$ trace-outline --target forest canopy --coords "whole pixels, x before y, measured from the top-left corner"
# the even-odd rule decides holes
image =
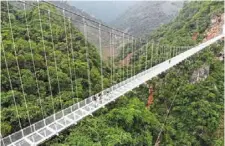
[[[80,31],[54,7],[45,3],[40,3],[40,6],[18,8],[10,3],[1,2],[2,26],[1,33],[2,37],[1,52],[1,136],[6,136],[41,119],[69,106],[91,95],[101,91],[101,62],[99,53],[96,47],[85,39],[85,35]],[[129,92],[114,102],[94,113],[93,117],[89,116],[52,139],[41,145],[49,145],[64,146],[77,145],[97,146],[114,145],[154,145],[156,141],[163,145],[174,145],[219,146],[224,144],[223,133],[223,118],[224,110],[223,105],[224,101],[223,97],[224,89],[223,78],[224,68],[223,63],[217,57],[224,47],[224,41],[221,40],[167,71],[147,82],[154,87],[154,102],[149,109],[145,107],[149,93],[147,85],[142,85],[134,90]],[[151,36],[151,40],[147,44],[128,42],[125,46],[125,55],[118,55],[114,63],[118,66],[115,71],[115,83],[123,79],[123,70],[127,76],[132,76],[132,69],[138,73],[145,68],[149,68],[175,55],[173,46],[187,46],[184,50],[180,49],[177,53],[183,52],[191,46],[195,46],[204,40],[206,30],[210,27],[210,20],[213,16],[222,14],[224,7],[223,2],[211,1],[193,2],[185,3],[180,13],[174,21],[157,29]],[[110,62],[103,62],[104,89],[114,84],[110,81],[112,70]],[[209,74],[201,81],[191,82],[193,73],[206,66],[209,68]],[[136,47],[131,58],[132,64],[125,66],[119,66],[121,60],[132,52],[132,47]],[[194,33],[200,34],[196,40],[191,39]],[[168,113],[167,121],[164,119]],[[147,65],[145,58],[147,54]],[[86,54],[88,49],[88,59]],[[147,53],[145,52],[147,46]]]

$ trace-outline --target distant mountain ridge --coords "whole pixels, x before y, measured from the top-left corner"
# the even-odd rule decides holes
[[[98,19],[95,17],[87,13],[81,9],[77,8],[74,6],[73,6],[66,2],[60,1],[50,1],[51,3],[55,5],[65,9],[73,12],[77,14],[85,17],[86,18],[97,21],[103,23],[100,19]],[[67,13],[67,16],[72,17],[74,17],[74,15],[72,14],[69,15],[69,13]]]
[[[176,16],[183,5],[182,1],[177,2],[169,1],[145,1],[143,2],[137,2],[137,4],[132,6],[124,13],[111,23],[111,25],[112,25],[127,32],[137,36],[146,36],[162,24],[165,24],[171,21]]]

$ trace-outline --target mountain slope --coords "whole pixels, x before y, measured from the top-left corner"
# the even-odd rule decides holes
[[[224,63],[216,57],[224,47],[224,40],[222,40],[206,48],[201,52],[195,55],[148,82],[148,83],[154,87],[154,102],[149,109],[144,108],[149,94],[147,86],[142,85],[138,88],[121,97],[115,102],[95,113],[93,117],[87,118],[63,134],[44,144],[45,145],[67,146],[72,145],[92,145],[96,146],[107,145],[114,145],[118,146],[125,145],[143,145],[150,146],[155,145],[156,142],[163,146],[219,146],[224,145],[223,132],[223,126],[221,126],[221,121],[224,110],[223,104],[224,102],[223,94],[224,90]],[[164,45],[183,46],[194,46],[202,42],[207,35],[208,30],[213,27],[211,21],[216,15],[221,16],[224,9],[224,2],[212,1],[203,1],[199,2],[193,1],[185,4],[182,10],[173,22],[161,27],[151,35],[151,39],[163,46],[166,52],[172,54],[170,48]],[[190,78],[194,73],[206,65],[210,68],[206,78],[200,81],[193,83]],[[150,57],[152,44],[149,42],[148,52]],[[171,104],[172,106],[164,126],[163,125]],[[159,58],[157,58],[157,52],[152,60],[159,62]],[[199,33],[197,39],[192,39],[193,34]],[[158,49],[158,45],[153,44],[153,50]],[[157,141],[158,135],[162,129],[161,135]],[[137,58],[136,67],[138,62],[142,58]],[[197,20],[199,23],[197,26]]]
[[[1,49],[1,129],[1,135],[4,136],[17,131],[27,126],[31,123],[35,122],[83,99],[89,96],[89,86],[93,83],[90,94],[94,94],[100,91],[101,85],[99,84],[100,76],[100,58],[97,49],[91,44],[85,41],[85,39],[81,32],[67,20],[65,22],[59,11],[52,6],[45,3],[40,3],[40,18],[38,7],[31,7],[25,11],[19,8],[15,8],[9,1],[9,6],[7,6],[7,2],[1,2],[1,34],[2,38]],[[88,80],[88,74],[87,70],[88,66],[86,56],[86,50],[89,51],[90,85]],[[47,10],[51,10],[51,16],[49,15]],[[106,81],[105,86],[107,86],[107,77],[103,80]],[[105,65],[105,69],[109,70]],[[105,70],[104,73],[108,74]]]
[[[147,35],[162,24],[165,24],[171,21],[177,15],[179,10],[182,6],[183,2],[160,1],[159,1],[146,1],[142,2],[138,2],[131,7],[125,12],[116,19],[111,24],[118,28],[122,29],[134,35],[141,36],[145,36]]]

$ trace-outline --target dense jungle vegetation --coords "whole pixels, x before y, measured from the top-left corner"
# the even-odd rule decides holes
[[[121,97],[115,102],[96,112],[93,117],[88,117],[81,121],[76,125],[64,131],[58,136],[52,139],[42,145],[66,146],[75,145],[82,146],[129,145],[154,145],[158,135],[164,123],[164,119],[172,102],[173,104],[167,119],[160,138],[160,145],[171,146],[177,145],[212,146],[220,146],[224,144],[223,133],[219,128],[223,124],[221,121],[224,112],[223,105],[223,96],[224,90],[223,79],[224,67],[222,62],[216,58],[218,54],[223,48],[223,41],[219,41],[192,57],[148,82],[154,87],[154,103],[148,110],[145,106],[149,93],[145,84]],[[52,106],[57,111],[82,99],[88,97],[88,83],[87,62],[85,54],[88,46],[91,75],[92,94],[99,92],[101,88],[100,58],[97,49],[90,43],[86,43],[83,35],[68,20],[66,22],[67,33],[65,33],[64,26],[64,20],[62,16],[52,14],[50,22],[48,12],[41,9],[41,16],[45,49],[44,49],[37,6],[27,10],[25,18],[25,11],[21,10],[17,10],[11,5],[9,5],[15,44],[15,48],[11,37],[11,33],[8,16],[7,6],[5,2],[1,2],[2,21],[1,68],[1,85],[2,89],[1,94],[1,132],[3,136],[16,131],[20,129],[16,110],[16,106],[18,109],[19,117],[23,127],[29,125],[27,114],[27,108],[33,123],[42,118],[41,104],[44,110],[44,116],[50,115],[53,111]],[[162,46],[194,46],[201,42],[204,37],[204,33],[210,25],[210,20],[212,16],[222,14],[224,7],[223,2],[210,1],[208,2],[187,2],[176,19],[169,24],[161,27],[152,34],[148,46],[148,67],[151,66],[150,60],[154,61],[153,65],[165,59],[170,55],[175,55],[172,47],[160,47],[165,50],[163,51],[158,47],[159,52],[153,51],[153,58],[150,57],[152,53],[152,42],[155,51],[159,43]],[[137,49],[131,60],[135,62],[136,73],[145,67],[145,59],[144,48],[139,43],[135,46]],[[190,79],[194,71],[202,67],[203,65],[207,65],[210,69],[208,77],[205,80],[191,84]],[[110,86],[110,65],[104,63],[104,87]],[[52,12],[58,13],[53,7],[41,3],[40,8],[50,8]],[[123,72],[119,68],[115,77],[118,82]],[[199,36],[197,40],[192,40],[191,38],[194,32],[199,32]],[[130,53],[131,49],[131,43],[128,43],[125,49],[126,54]],[[60,85],[59,91],[56,73],[58,74]],[[77,88],[74,93],[70,91],[72,86]],[[33,62],[30,48],[32,48],[34,56],[34,62]],[[23,95],[24,91],[28,108],[26,107]],[[13,96],[14,92],[17,106],[14,105]],[[29,36],[26,28],[26,24],[29,24]],[[8,73],[13,86],[11,90]],[[52,26],[53,39],[52,41],[50,23]],[[23,87],[19,79],[21,74]],[[69,67],[73,69],[71,75]],[[55,62],[59,65],[56,69]],[[40,90],[37,90],[37,82]],[[158,57],[164,54],[163,58]],[[131,72],[126,72],[129,76]],[[35,63],[35,69],[32,67]],[[71,31],[72,37],[69,36]],[[123,59],[120,54],[120,59]],[[19,70],[17,65],[18,60]],[[60,104],[62,100],[63,105]],[[71,60],[75,57],[74,61]]]
[[[3,136],[9,133],[19,130],[18,115],[17,117],[16,107],[17,107],[20,120],[23,127],[29,125],[28,120],[28,113],[33,122],[38,120],[43,116],[51,115],[54,109],[56,111],[63,109],[76,102],[88,97],[90,94],[94,94],[101,91],[100,72],[100,59],[99,54],[94,46],[87,42],[86,43],[83,35],[66,19],[65,21],[66,33],[64,27],[64,20],[60,13],[56,11],[54,7],[44,4],[40,4],[40,19],[37,6],[30,9],[23,10],[14,8],[9,2],[9,13],[12,25],[12,32],[10,30],[8,11],[6,2],[1,2],[2,25],[1,36],[2,34],[1,55],[1,107],[1,127]],[[109,86],[108,75],[109,75],[108,68],[104,66],[103,70],[104,74],[104,85],[105,87]],[[88,49],[89,56],[90,80],[91,78],[90,84],[88,83],[88,79],[86,49]],[[50,20],[49,19],[48,8],[51,11]],[[14,105],[13,96],[15,96],[15,101],[18,105]],[[89,94],[89,85],[93,88]],[[42,35],[41,26],[43,30],[43,41],[42,39]],[[39,18],[42,22],[42,27],[40,24]],[[28,108],[25,104],[25,97]],[[23,92],[26,94],[24,99]],[[12,39],[13,32],[14,43]],[[28,32],[26,26],[26,25],[28,25]],[[73,86],[73,93],[71,87],[71,86]],[[15,42],[15,48],[13,47]],[[12,89],[10,86],[12,83]],[[9,82],[11,78],[11,83]],[[43,109],[42,112],[41,105]]]

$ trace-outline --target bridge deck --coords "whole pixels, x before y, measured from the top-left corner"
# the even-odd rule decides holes
[[[122,95],[135,88],[147,81],[163,72],[184,60],[205,48],[206,47],[215,42],[223,37],[223,35],[214,38],[193,48],[178,55],[157,65],[134,76],[109,88],[102,91],[103,95],[102,100],[97,102],[93,100],[93,96],[92,96],[69,107],[53,115],[52,115],[25,128],[2,139],[1,140],[1,146],[7,146],[5,145],[16,146],[24,146],[37,145],[43,142],[52,137],[68,127],[75,124],[85,117],[91,114],[100,108],[104,107],[107,104],[115,100]]]

